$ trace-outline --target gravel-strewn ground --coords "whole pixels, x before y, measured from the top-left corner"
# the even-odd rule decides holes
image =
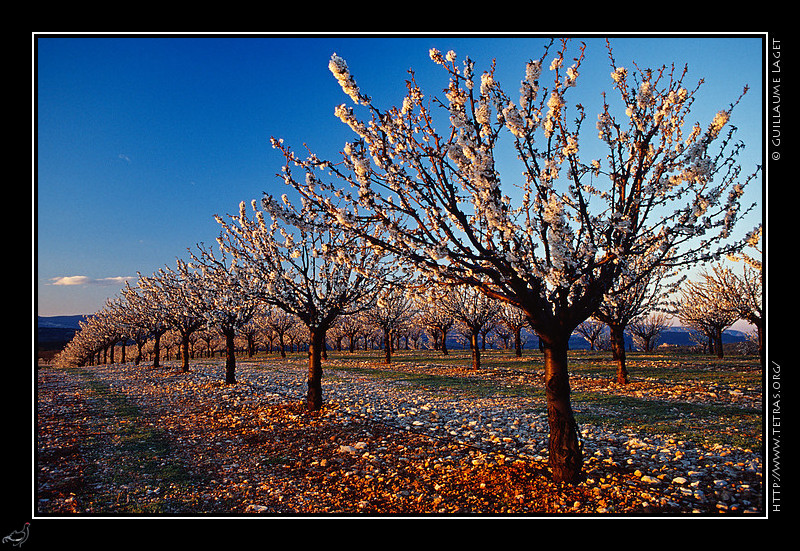
[[[547,424],[540,405],[524,397],[471,398],[460,392],[371,377],[340,369],[345,360],[325,362],[323,411],[313,415],[303,411],[305,361],[300,359],[237,363],[237,385],[225,385],[222,361],[196,363],[189,374],[180,373],[174,363],[154,370],[150,365],[108,365],[75,370],[42,367],[38,370],[37,515],[284,515],[496,515],[601,514],[661,516],[687,513],[763,515],[763,466],[760,452],[719,445],[707,447],[674,439],[615,433],[582,425],[586,481],[570,487],[551,482],[546,464]],[[762,396],[746,389],[664,388],[655,382],[635,381],[623,389],[607,380],[572,378],[573,388],[676,400],[704,399],[759,408]],[[416,372],[457,375],[460,368],[428,364],[412,366]],[[524,375],[510,375],[509,382],[524,384]]]

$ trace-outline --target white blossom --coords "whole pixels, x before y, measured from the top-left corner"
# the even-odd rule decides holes
[[[337,80],[345,93],[351,98],[354,103],[361,103],[361,99],[359,90],[352,76],[344,59],[334,53],[331,58],[328,65],[329,69]]]

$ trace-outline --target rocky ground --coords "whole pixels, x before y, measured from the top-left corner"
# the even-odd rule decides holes
[[[36,479],[38,515],[263,515],[336,516],[525,515],[646,515],[764,515],[763,468],[761,452],[724,445],[705,446],[668,437],[650,437],[582,424],[586,480],[573,486],[552,482],[547,465],[547,423],[541,407],[523,396],[499,394],[476,397],[452,388],[423,386],[339,368],[352,365],[342,359],[325,363],[323,411],[311,415],[303,409],[305,363],[300,359],[237,363],[237,385],[225,385],[222,361],[193,364],[190,374],[180,373],[174,363],[154,370],[150,365],[112,365],[70,370],[41,367],[38,371],[38,430]],[[573,377],[573,389],[658,396],[662,400],[713,400],[759,408],[762,396],[751,389],[722,389],[707,385],[663,388],[654,382],[638,379],[624,389],[605,380]],[[428,364],[405,366],[417,372],[458,376],[459,367]],[[507,374],[509,384],[525,384],[526,374]]]

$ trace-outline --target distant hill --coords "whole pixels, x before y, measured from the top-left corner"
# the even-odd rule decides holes
[[[672,345],[691,345],[696,344],[690,338],[688,330],[683,327],[669,327],[664,330],[658,340],[657,345],[665,344]],[[727,330],[723,332],[722,338],[723,344],[746,341],[747,337],[746,333],[735,330]]]
[[[86,320],[88,316],[84,315],[72,315],[70,316],[37,316],[37,326],[40,328],[56,328],[79,329],[80,327],[79,323]]]
[[[688,330],[684,327],[674,326],[665,329],[657,341],[656,346],[662,345],[693,346],[697,344],[691,340]],[[574,350],[588,350],[590,346],[587,340],[575,332],[569,339],[569,349]],[[723,343],[728,344],[747,340],[746,334],[736,330],[725,330],[723,334]],[[523,330],[524,349],[531,349],[538,348],[538,338],[531,330]],[[451,334],[448,338],[448,347],[452,349],[465,349],[468,345]],[[631,349],[633,344],[631,336],[626,332],[625,336],[626,348]]]
[[[37,349],[40,351],[56,351],[60,350],[73,338],[75,334],[80,328],[79,322],[84,321],[88,317],[84,315],[75,315],[73,316],[37,316]]]
[[[687,328],[679,326],[672,326],[664,329],[657,341],[656,346],[665,345],[692,346],[697,345],[691,338]],[[746,341],[748,336],[743,332],[735,330],[727,330],[723,332],[722,339],[724,344]],[[590,344],[581,336],[573,334],[570,340],[570,349],[588,349]],[[632,344],[632,337],[626,332],[625,337],[626,347],[630,348]]]
[[[80,329],[79,323],[86,320],[88,316],[82,315],[74,315],[72,316],[38,316],[37,323],[37,343],[39,350],[59,350],[74,337],[75,333]],[[695,344],[691,339],[685,327],[668,327],[662,333],[656,344],[658,346],[664,344],[668,345],[691,346]],[[731,343],[744,341],[748,338],[745,333],[734,330],[728,330],[723,333],[723,343]],[[581,336],[574,334],[569,341],[570,349],[577,350],[590,348],[588,342]],[[538,347],[538,339],[534,334],[527,332],[525,348],[529,349]],[[448,347],[455,349],[464,347],[454,339],[448,337]],[[630,336],[626,334],[626,346],[630,348],[632,341]]]
[[[693,346],[697,344],[691,339],[689,331],[686,328],[678,326],[673,326],[665,329],[660,336],[656,343],[656,347],[662,345]],[[728,344],[747,340],[747,335],[743,332],[735,330],[727,330],[723,332],[723,343]],[[571,350],[589,349],[591,345],[581,336],[575,333],[570,337],[569,346]],[[526,341],[525,348],[534,348],[538,347],[538,337],[530,331],[525,331],[524,336]],[[626,348],[631,349],[633,342],[632,338],[626,331],[625,336]],[[455,341],[453,341],[452,348],[459,348],[463,346]],[[448,347],[452,341],[448,338]]]

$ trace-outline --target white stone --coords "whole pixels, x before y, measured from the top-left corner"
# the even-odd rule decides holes
[[[266,506],[262,505],[249,504],[246,509],[245,512],[250,512],[259,513],[267,511],[268,509]]]

